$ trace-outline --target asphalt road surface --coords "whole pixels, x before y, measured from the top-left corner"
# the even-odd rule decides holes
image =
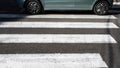
[[[16,13],[6,12],[8,13],[1,12],[0,17],[0,64],[0,68],[48,68],[120,68],[120,64],[119,66],[120,60],[120,14],[119,5],[115,5],[113,9],[110,10],[108,15],[102,15],[100,16],[96,15],[89,11],[47,11],[43,14],[37,15],[31,15],[20,13]]]

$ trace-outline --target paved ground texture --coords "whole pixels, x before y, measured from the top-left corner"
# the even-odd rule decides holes
[[[120,11],[119,7],[120,7],[119,3],[115,3],[112,9],[110,10],[108,15],[101,15],[101,16],[93,14],[92,12],[86,11],[47,11],[43,14],[34,15],[30,15],[22,13],[17,12],[13,12],[18,10],[14,9],[16,10],[11,10],[10,9],[3,11],[1,11],[0,16],[0,68],[120,68],[120,64],[119,66],[120,60]],[[14,5],[9,5],[13,8],[17,7],[16,4],[12,4]],[[10,1],[9,4],[14,2],[15,1]],[[9,13],[8,10],[10,10],[11,11]]]

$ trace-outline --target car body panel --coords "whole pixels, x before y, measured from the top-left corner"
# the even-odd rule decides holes
[[[92,10],[93,7],[97,0],[75,0],[75,9],[78,10]]]
[[[60,10],[62,10],[73,9],[75,5],[75,0],[45,0],[44,10],[45,9],[46,10],[50,10],[48,9],[52,10],[51,9],[57,10],[55,9]]]
[[[95,4],[98,0],[39,0],[41,3],[45,11],[46,10],[92,10]],[[26,0],[17,0],[20,7],[23,8],[24,8],[24,4]],[[113,2],[113,0],[106,0],[108,1],[111,6]]]

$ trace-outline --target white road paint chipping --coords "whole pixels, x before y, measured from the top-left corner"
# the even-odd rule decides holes
[[[74,54],[70,53],[72,54],[1,54],[0,57],[0,68],[108,68],[108,67],[100,55],[101,54],[95,53],[88,53],[80,54],[76,53],[78,54],[72,53]]]
[[[118,43],[116,41],[111,35],[107,34],[0,34],[0,43]]]
[[[120,28],[112,22],[107,22],[109,23],[105,22],[94,22],[96,23],[90,22],[4,22],[2,23],[1,21],[0,28]]]
[[[26,18],[52,18],[50,19],[55,18],[62,19],[60,18],[69,19],[67,18],[72,19],[117,19],[115,16],[111,15],[102,16],[98,15],[81,15],[77,14],[79,15],[68,14],[64,15],[66,14],[50,14],[36,15],[29,15],[15,14],[0,14],[0,18],[21,18],[19,19]]]

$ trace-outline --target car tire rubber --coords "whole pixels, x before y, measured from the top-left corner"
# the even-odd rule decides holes
[[[33,14],[37,14],[42,13],[43,9],[42,10],[42,6],[38,0],[27,0],[25,3],[25,9],[27,13]]]
[[[96,3],[93,9],[94,13],[98,15],[103,15],[107,14],[109,9],[109,5],[107,1],[100,1]]]

